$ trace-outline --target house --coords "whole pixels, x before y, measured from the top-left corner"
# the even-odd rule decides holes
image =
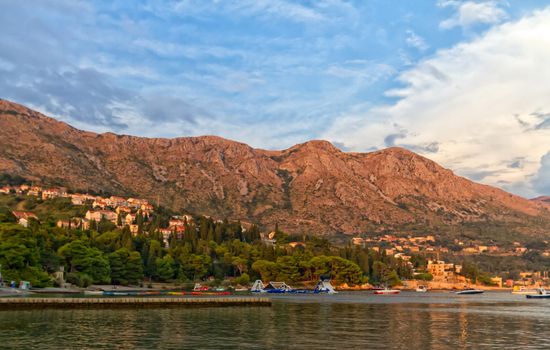
[[[305,248],[306,246],[307,245],[303,242],[291,242],[287,244],[292,248],[296,248],[298,246]]]
[[[484,245],[478,245],[477,248],[478,252],[483,253],[483,252],[487,252],[488,251],[488,247]]]
[[[94,208],[98,208],[105,209],[107,206],[108,208],[108,201],[103,198],[97,197],[92,204],[93,209]]]
[[[31,187],[30,186],[26,184],[23,184],[19,186],[19,190],[24,192],[28,191]]]
[[[27,195],[32,196],[34,196],[39,197],[42,191],[42,188],[38,186],[33,186],[28,190]]]
[[[478,253],[478,249],[474,247],[466,247],[462,249],[462,252],[466,254],[474,254]]]
[[[518,254],[523,254],[529,250],[525,247],[516,247],[514,250],[515,253]]]
[[[87,200],[88,200],[90,196],[82,194],[70,194],[71,202],[74,205],[84,205]]]
[[[131,213],[132,211],[132,209],[128,206],[118,206],[115,211],[117,212],[117,214],[127,213]]]
[[[49,188],[51,189],[46,189],[42,191],[42,199],[44,200],[62,197],[66,197],[67,195],[66,191],[62,189],[58,188]]]
[[[186,221],[179,219],[170,219],[169,222],[169,227],[173,228],[174,227],[181,227],[185,226]]]
[[[132,235],[135,236],[138,234],[139,230],[139,226],[137,225],[132,224],[128,226],[130,227],[129,228]]]
[[[109,206],[114,208],[118,206],[125,206],[128,204],[125,198],[121,197],[114,196],[110,196],[106,201],[108,205]]]
[[[125,216],[125,224],[127,225],[131,225],[135,222],[136,218],[136,214],[132,214],[130,213]]]
[[[5,186],[0,188],[0,193],[7,194],[11,193],[11,188],[9,186]]]
[[[103,219],[116,223],[118,218],[118,216],[115,212],[107,210],[100,210],[94,211],[89,209],[86,213],[85,218],[90,221],[93,220],[97,222],[101,221]]]
[[[352,238],[352,242],[354,245],[363,246],[364,246],[365,242],[366,241],[362,238],[358,237],[354,237]]]
[[[490,279],[491,283],[497,285],[498,287],[502,287],[503,283],[502,277],[500,277],[496,276],[498,277],[493,277]]]
[[[12,211],[12,213],[16,218],[19,224],[25,227],[28,227],[28,225],[31,219],[38,220],[38,218],[35,214],[31,212],[17,211]]]
[[[145,212],[153,212],[154,210],[154,209],[153,205],[149,204],[142,204],[141,206],[141,210]]]
[[[438,261],[432,260],[428,260],[427,268],[426,269],[434,278],[434,280],[445,280],[449,281],[455,278],[455,272],[457,272],[457,269],[454,264],[450,263],[445,263],[444,261],[436,260]]]

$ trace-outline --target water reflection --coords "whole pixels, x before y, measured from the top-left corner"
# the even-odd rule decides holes
[[[528,303],[507,296],[494,296],[490,299],[473,299],[457,300],[454,296],[446,295],[432,298],[435,302],[413,295],[406,296],[407,299],[374,299],[370,296],[352,295],[340,295],[332,299],[284,298],[276,299],[272,308],[237,308],[85,310],[50,310],[0,311],[0,336],[2,349],[25,349],[30,348],[53,349],[77,348],[84,349],[149,349],[153,348],[176,349],[363,349],[391,348],[396,349],[498,349],[511,346],[523,348],[550,349],[550,332],[548,332],[550,303]]]

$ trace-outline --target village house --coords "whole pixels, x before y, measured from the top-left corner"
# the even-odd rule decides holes
[[[140,207],[143,212],[147,212],[149,213],[154,211],[154,209],[153,205],[149,204],[142,204],[141,207]]]
[[[42,188],[38,186],[33,186],[28,190],[27,195],[30,196],[34,196],[39,197],[42,191]]]
[[[118,216],[115,212],[107,210],[99,210],[95,211],[89,210],[86,213],[85,218],[91,221],[93,220],[97,222],[101,221],[103,219],[110,221],[116,224],[118,217]]]
[[[69,220],[58,220],[56,224],[57,227],[69,229],[74,229],[81,228],[82,224],[82,219],[77,217],[74,217]]]
[[[31,219],[38,220],[38,218],[35,214],[31,212],[19,211],[13,211],[12,213],[16,218],[19,224],[24,227],[28,227],[28,225]]]
[[[118,206],[115,210],[117,214],[130,213],[132,212],[132,208],[131,208],[128,206]]]
[[[128,203],[125,198],[121,197],[114,196],[110,196],[106,201],[108,205],[109,206],[113,208],[117,207],[118,206],[127,206],[128,204]]]
[[[454,264],[450,263],[446,263],[440,260],[435,261],[433,260],[428,260],[428,263],[426,269],[433,277],[435,282],[436,281],[456,282],[460,278],[455,274],[459,273],[457,268]],[[460,270],[462,268],[460,265]]]
[[[81,194],[70,194],[71,202],[74,205],[84,205],[86,202],[90,197],[89,195]]]
[[[109,206],[108,205],[107,201],[103,198],[97,197],[92,204],[93,209],[94,208],[98,208],[105,209]]]
[[[47,189],[43,190],[41,195],[43,200],[57,198],[63,197],[67,197],[67,194],[65,190],[58,188],[49,188],[51,189]]]
[[[136,218],[136,214],[135,214],[130,213],[125,216],[125,221],[126,225],[131,225],[135,222]]]
[[[353,237],[352,240],[352,244],[360,246],[364,246],[365,244],[365,240],[363,238],[359,237]]]
[[[518,254],[523,254],[527,252],[529,250],[525,247],[516,247],[514,250],[515,253]]]
[[[139,226],[137,225],[132,224],[128,226],[130,227],[129,228],[132,235],[135,236],[138,234],[139,230]]]
[[[295,247],[300,246],[304,248],[306,247],[306,244],[303,242],[291,242],[287,244],[292,248],[297,248]]]
[[[9,186],[5,186],[0,188],[0,193],[4,194],[8,194],[11,193],[11,188]]]
[[[31,186],[26,184],[23,184],[19,186],[19,190],[23,191],[24,192],[28,191],[29,190]]]

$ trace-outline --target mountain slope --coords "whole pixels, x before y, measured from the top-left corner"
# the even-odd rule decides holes
[[[343,153],[327,141],[311,141],[280,151],[254,149],[244,144],[212,136],[167,139],[134,137],[109,133],[101,134],[82,131],[14,103],[0,100],[0,173],[18,174],[26,178],[47,183],[58,183],[77,189],[107,190],[114,193],[143,196],[177,210],[183,209],[220,218],[225,217],[255,222],[271,228],[277,223],[286,230],[320,233],[340,232],[354,234],[376,229],[398,227],[409,224],[427,226],[489,220],[522,222],[531,218],[548,222],[548,210],[546,206],[488,186],[477,184],[458,176],[427,159],[404,149],[392,148],[370,153]]]

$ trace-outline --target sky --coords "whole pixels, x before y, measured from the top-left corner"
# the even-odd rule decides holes
[[[81,129],[153,137],[216,135],[250,144],[256,148],[281,149],[312,139],[327,139],[344,151],[371,151],[393,146],[404,147],[429,158],[467,178],[527,197],[550,194],[550,0],[463,0],[373,0],[355,1],[333,0],[301,1],[279,0],[173,0],[160,1],[0,0],[0,98],[19,102]]]

